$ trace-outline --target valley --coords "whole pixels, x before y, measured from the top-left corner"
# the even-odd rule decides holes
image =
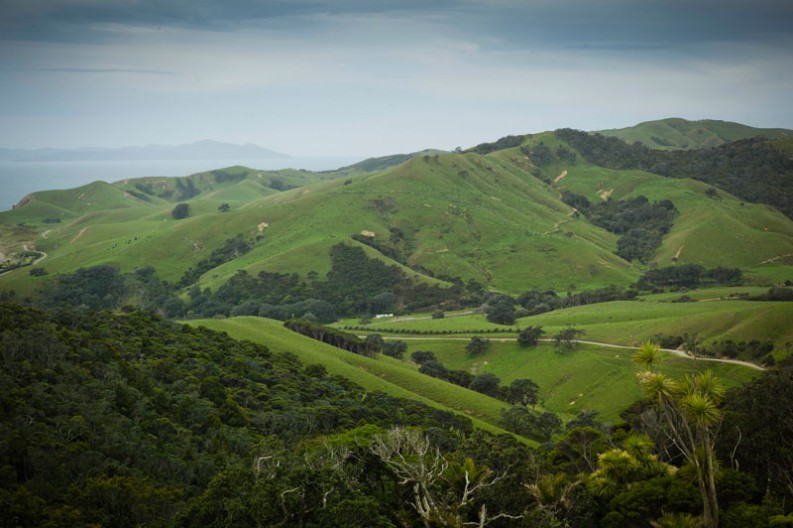
[[[674,453],[655,405],[670,404],[690,379],[697,385],[688,392],[717,402],[712,412],[733,426],[721,433],[721,461],[740,452],[752,473],[724,468],[725,478],[768,479],[782,503],[790,491],[755,451],[729,451],[749,412],[748,391],[763,391],[781,377],[780,399],[789,398],[793,340],[793,220],[778,203],[793,199],[793,169],[783,153],[789,130],[761,130],[730,123],[665,120],[596,136],[566,129],[515,136],[453,152],[431,150],[373,159],[332,171],[264,170],[235,165],[180,177],[141,177],[33,193],[0,216],[0,301],[8,417],[4,426],[16,443],[0,454],[0,464],[39,494],[76,511],[102,511],[103,489],[137,485],[156,474],[150,497],[180,508],[163,526],[198,526],[223,499],[224,479],[235,479],[261,500],[272,524],[293,525],[278,516],[301,508],[285,499],[293,488],[313,497],[335,497],[334,478],[393,527],[391,509],[410,517],[386,453],[375,446],[402,426],[427,432],[448,467],[468,468],[456,477],[444,472],[444,491],[466,481],[475,462],[517,472],[522,491],[556,475],[594,505],[589,517],[617,511],[616,500],[645,485],[687,486],[697,498],[691,462]],[[24,464],[43,469],[46,450],[62,459],[64,446],[101,461],[104,482],[91,480],[86,495],[50,492]],[[636,467],[651,468],[599,489],[610,455],[634,458]],[[517,515],[540,515],[542,498],[492,499]],[[737,174],[752,166],[765,167],[755,195]],[[107,434],[136,437],[148,460],[126,444],[115,453]],[[359,486],[358,464],[372,464],[381,486]],[[272,472],[272,490],[249,471],[253,455]],[[716,152],[732,157],[734,168],[721,174],[714,167]],[[143,524],[158,517],[133,494]],[[303,513],[318,527],[329,520],[307,506]],[[647,380],[663,380],[663,393],[648,397]],[[503,455],[478,450],[477,443],[504,445]],[[700,395],[711,374],[719,379],[719,390]],[[168,475],[151,462],[165,456],[175,473]],[[761,160],[747,158],[743,142],[753,142]],[[309,473],[326,487],[319,491],[305,488]],[[53,387],[74,397],[53,405]],[[113,481],[111,465],[124,473],[130,482]],[[294,473],[266,465],[273,455]],[[648,353],[664,355],[661,365],[643,359]],[[757,429],[772,436],[771,418]],[[745,499],[759,509],[759,492]],[[103,434],[102,412],[113,417]],[[47,509],[49,520],[69,512]],[[679,506],[678,510],[697,513],[699,506]],[[88,405],[94,396],[107,410]]]

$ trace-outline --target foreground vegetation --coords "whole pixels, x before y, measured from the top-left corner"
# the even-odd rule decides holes
[[[0,489],[2,524],[17,526],[221,526],[233,521],[235,526],[442,526],[639,527],[703,515],[696,468],[667,443],[663,423],[649,418],[662,410],[649,403],[635,406],[624,416],[628,424],[615,428],[604,426],[595,413],[580,413],[565,425],[556,424],[540,449],[533,449],[509,435],[494,436],[473,426],[467,418],[416,402],[365,390],[319,364],[304,364],[293,354],[272,351],[262,344],[234,341],[225,334],[184,326],[136,310],[126,314],[61,312],[51,314],[0,303],[0,336],[3,346],[0,470],[4,476]],[[727,393],[717,418],[722,424],[713,442],[715,501],[706,511],[706,522],[716,510],[722,527],[764,526],[773,518],[783,522],[793,494],[787,481],[793,424],[785,412],[793,403],[793,371],[786,365],[766,373],[745,387]],[[510,408],[510,420],[520,420],[520,405]],[[338,355],[374,360],[340,350]]]

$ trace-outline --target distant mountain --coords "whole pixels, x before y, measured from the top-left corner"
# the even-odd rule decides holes
[[[594,132],[609,137],[616,137],[630,143],[639,142],[653,149],[668,150],[681,149],[685,150],[715,147],[738,140],[761,136],[770,139],[793,138],[793,130],[777,128],[757,128],[737,123],[718,120],[703,120],[691,121],[679,118],[669,118],[660,120],[644,122],[634,126],[620,129],[599,130]]]
[[[0,160],[5,161],[147,161],[170,160],[224,160],[289,158],[290,156],[252,144],[239,145],[208,140],[200,141],[176,146],[150,145],[139,147],[99,148],[90,147],[74,149],[66,149],[46,148],[30,150],[24,149],[0,149]]]

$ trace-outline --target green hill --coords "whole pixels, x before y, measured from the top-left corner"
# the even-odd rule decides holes
[[[539,384],[544,407],[568,418],[582,409],[597,410],[606,421],[619,421],[619,413],[640,397],[631,352],[587,345],[570,354],[557,354],[549,343],[529,349],[519,347],[513,338],[494,338],[490,350],[474,359],[465,353],[466,338],[456,337],[412,338],[396,337],[409,343],[409,353],[418,350],[432,351],[447,367],[475,372],[491,372],[497,375],[505,386],[516,378],[529,378]],[[231,337],[265,343],[274,351],[295,353],[304,364],[320,363],[331,373],[344,376],[368,390],[381,390],[393,396],[416,399],[432,406],[460,413],[472,419],[476,425],[495,432],[499,431],[500,409],[508,407],[506,403],[418,372],[416,365],[408,361],[398,361],[382,355],[375,359],[360,356],[292,333],[280,323],[264,319],[243,317],[224,320],[200,320],[188,322],[192,326],[201,326],[228,333]],[[746,367],[700,362],[679,358],[669,358],[664,370],[674,375],[692,370],[711,368],[731,386],[746,382],[758,373]],[[433,321],[435,328],[444,328],[445,322]]]
[[[120,183],[117,187],[99,183],[75,190],[34,193],[27,204],[0,216],[3,221],[40,227],[36,247],[49,253],[48,267],[64,271],[102,263],[115,263],[127,270],[154,262],[164,278],[175,281],[188,267],[237,234],[264,237],[252,252],[202,278],[202,286],[217,287],[241,268],[253,274],[263,271],[325,274],[329,268],[328,249],[339,242],[368,243],[370,255],[417,270],[414,274],[471,278],[501,291],[516,292],[530,287],[579,288],[628,283],[638,277],[639,269],[614,255],[616,236],[573,216],[571,208],[559,200],[560,190],[572,190],[596,201],[607,195],[615,199],[644,195],[651,199],[672,199],[681,214],[656,257],[661,264],[677,255],[682,261],[745,267],[761,266],[763,262],[789,253],[793,224],[780,215],[759,205],[746,204],[722,192],[716,200],[706,195],[707,185],[640,172],[604,169],[585,162],[545,165],[543,173],[565,175],[549,185],[529,173],[529,168],[513,161],[508,150],[489,155],[457,154],[414,158],[385,172],[359,175],[350,179],[333,179],[282,192],[257,183],[257,175],[209,185],[206,174],[190,178],[199,194],[189,200],[191,217],[177,221],[169,216],[174,200],[147,195],[148,202],[128,193],[137,186],[172,197],[179,185],[165,179]],[[58,217],[60,224],[46,225],[44,219]],[[223,202],[231,207],[227,213],[217,212]],[[292,185],[285,176],[282,183]]]
[[[601,130],[596,132],[605,136],[616,137],[628,143],[639,142],[651,148],[664,150],[708,148],[743,139],[761,136],[770,139],[789,138],[793,137],[793,131],[779,128],[757,128],[737,123],[715,120],[703,120],[691,121],[679,118],[670,118],[659,120],[644,122],[634,126],[620,129]]]
[[[367,257],[401,270],[403,281],[432,288],[479,284],[487,290],[516,294],[532,288],[574,291],[631,284],[650,267],[684,263],[741,268],[756,285],[768,285],[792,278],[793,221],[766,205],[752,203],[694,179],[662,176],[636,161],[637,168],[614,168],[608,155],[592,156],[592,145],[582,143],[585,133],[558,132],[506,137],[461,153],[420,153],[384,170],[355,173],[288,171],[267,172],[236,166],[179,178],[139,178],[108,184],[98,182],[72,190],[33,193],[21,207],[0,214],[0,252],[7,256],[35,250],[47,255],[37,263],[50,275],[32,277],[24,267],[0,276],[0,287],[26,296],[76,269],[108,264],[126,272],[152,265],[163,280],[215,292],[241,271],[255,278],[261,273],[297,274],[306,284],[324,280],[332,267],[331,250],[341,243],[361,249]],[[627,261],[616,254],[623,233],[600,228],[561,198],[572,192],[593,204],[646,197],[649,203],[669,201],[676,211],[667,230],[658,235],[658,245],[644,258]],[[246,241],[246,249],[217,258],[218,251],[235,238]],[[171,213],[177,202],[189,204],[189,217],[176,220]],[[619,161],[636,153],[629,149],[613,154]],[[185,279],[186,271],[199,270]]]

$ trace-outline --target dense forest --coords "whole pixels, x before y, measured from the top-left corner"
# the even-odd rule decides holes
[[[0,304],[0,401],[0,526],[139,526],[460,527],[464,526],[605,527],[692,526],[697,517],[725,528],[751,528],[793,522],[789,513],[793,499],[793,370],[789,363],[775,367],[747,386],[724,393],[716,380],[699,374],[689,394],[687,378],[670,381],[647,369],[641,383],[648,399],[624,413],[625,425],[614,428],[598,422],[595,414],[585,412],[566,424],[550,424],[544,444],[532,449],[513,436],[495,436],[473,429],[469,420],[413,402],[367,392],[317,365],[302,365],[294,355],[273,353],[264,346],[235,341],[223,334],[173,323],[146,312],[44,312],[5,303]],[[530,409],[532,391],[515,388],[505,394],[504,420],[542,428],[542,415]],[[690,457],[673,436],[675,426],[691,428],[698,455]],[[713,404],[702,415],[685,411],[700,400]],[[645,367],[652,358],[640,356]]]
[[[672,227],[672,222],[678,211],[669,199],[651,203],[644,195],[629,200],[608,200],[592,205],[586,197],[565,190],[562,194],[562,200],[582,214],[593,224],[619,235],[616,254],[628,261],[636,260],[645,263],[652,259],[656,251],[661,245],[663,236],[669,233]]]

